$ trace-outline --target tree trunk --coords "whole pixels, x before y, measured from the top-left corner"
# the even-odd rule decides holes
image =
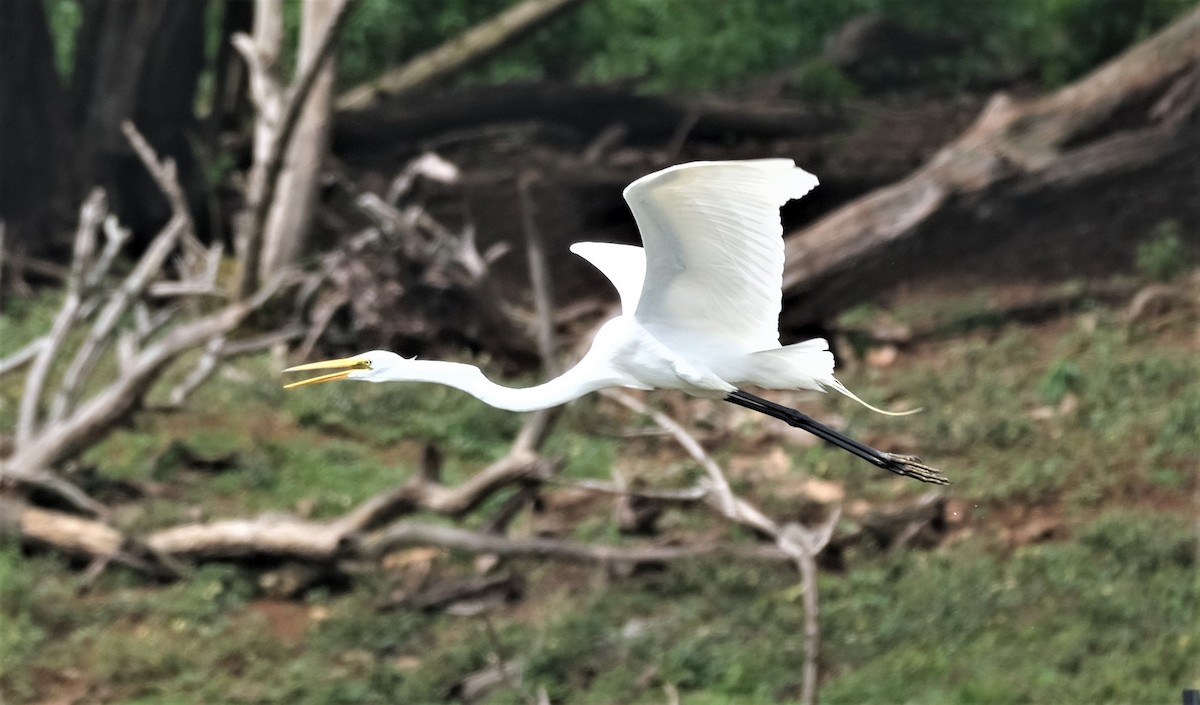
[[[284,157],[276,198],[271,205],[263,237],[263,251],[260,266],[260,280],[267,280],[275,272],[294,263],[302,250],[311,224],[311,217],[317,195],[317,181],[327,148],[330,129],[332,92],[336,69],[336,55],[331,55],[320,68],[305,103]],[[316,59],[320,40],[340,11],[338,2],[310,2],[303,6],[298,62],[303,65]]]
[[[119,2],[84,0],[83,21],[78,34],[71,88],[73,126],[78,135],[75,189],[82,190],[99,184],[107,189],[114,213],[137,234],[153,234],[170,216],[170,208],[130,148],[121,130],[122,121],[131,119],[159,153],[176,160],[186,192],[194,194],[198,184],[187,136],[194,125],[194,106],[199,78],[204,66],[204,15],[208,0],[130,0]],[[80,194],[70,193],[71,201]]]
[[[54,65],[54,51],[42,0],[8,0],[0,4],[0,91],[0,219],[6,223],[6,248],[37,253],[56,243],[52,235],[58,230],[52,220],[53,214],[69,212],[69,208],[57,206],[63,163],[70,150],[66,142],[69,136],[66,124],[66,97]]]

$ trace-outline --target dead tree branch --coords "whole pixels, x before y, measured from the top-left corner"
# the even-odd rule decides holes
[[[295,340],[305,335],[305,329],[297,326],[291,326],[243,340],[231,340],[224,336],[210,340],[205,347],[205,352],[196,366],[182,382],[172,389],[168,396],[167,408],[179,408],[218,368],[221,363],[238,356],[255,353],[272,347],[278,344]]]
[[[378,534],[364,539],[359,546],[360,553],[370,556],[378,556],[403,547],[420,546],[437,546],[475,554],[493,554],[506,557],[539,558],[608,566],[623,565],[629,566],[654,565],[709,555],[717,555],[775,562],[785,561],[789,558],[781,551],[724,544],[709,544],[686,546],[612,546],[541,537],[516,538],[443,525],[417,522],[402,521],[394,524]]]
[[[1019,101],[1001,93],[992,98],[972,127],[905,179],[858,198],[786,238],[787,262],[784,275],[785,312],[789,326],[819,319],[871,293],[862,286],[864,279],[884,284],[898,280],[891,258],[897,244],[923,233],[939,217],[994,209],[1002,194],[1014,199],[1052,189],[1074,188],[1084,182],[1138,168],[1185,148],[1194,150],[1194,130],[1190,118],[1200,107],[1193,75],[1200,60],[1200,9],[1196,9],[1080,80],[1042,98]],[[1140,114],[1144,124],[1132,129],[1102,128],[1120,109],[1133,109],[1157,93],[1163,96]]]
[[[98,189],[91,192],[81,208],[79,222],[76,233],[72,263],[64,302],[44,342],[41,346],[25,381],[16,428],[17,445],[28,444],[37,432],[40,424],[40,406],[46,381],[52,365],[84,304],[84,279],[90,266],[95,243],[95,235],[107,212],[107,204],[103,191]]]
[[[338,110],[355,110],[369,106],[380,93],[394,95],[444,79],[484,60],[575,5],[582,0],[526,0],[398,67],[385,72],[381,77],[355,87],[337,97]]]
[[[160,333],[175,313],[170,308],[154,311],[143,302],[153,282],[163,277],[170,256],[182,249],[181,288],[190,287],[188,277],[199,270],[187,263],[212,259],[198,254],[191,222],[170,160],[160,161],[131,124],[124,128],[145,165],[162,187],[175,212],[114,291],[103,291],[108,272],[128,235],[112,218],[106,218],[103,193],[97,190],[86,200],[81,212],[66,296],[49,334],[27,347],[33,357],[20,404],[15,447],[11,455],[0,462],[0,479],[52,492],[84,512],[103,516],[106,509],[53,470],[57,464],[70,459],[105,436],[130,413],[141,406],[150,389],[168,367],[186,352],[230,335],[250,313],[262,307],[283,288],[295,282],[295,276],[284,272],[250,297]],[[99,310],[54,391],[47,388],[51,369],[58,362],[68,336]],[[115,348],[118,365],[117,376],[84,401],[81,396],[105,355]],[[96,237],[102,222],[108,243],[97,256]],[[133,323],[125,325],[133,311]],[[40,410],[50,407],[44,418]]]
[[[192,243],[191,247],[204,250],[195,239],[192,223],[181,188],[178,184],[173,161],[169,159],[161,162],[149,145],[130,122],[121,125],[135,150],[170,202],[173,213],[172,218],[154,239],[120,287],[110,296],[71,362],[58,391],[51,402],[47,422],[52,424],[60,421],[77,403],[82,385],[94,370],[123,317],[135,301],[139,300],[153,278],[159,275],[168,257],[181,241]],[[109,236],[109,245],[97,263],[108,267],[127,235],[111,220],[113,225],[105,229]],[[97,285],[104,272],[97,267],[94,277],[87,277]],[[185,246],[185,254],[194,251]]]
[[[19,442],[15,453],[0,464],[0,475],[8,479],[54,491],[62,489],[46,483],[50,467],[74,456],[106,434],[129,413],[140,405],[151,386],[168,366],[184,353],[203,345],[210,339],[228,334],[244,321],[249,314],[260,308],[281,289],[295,281],[293,274],[285,273],[269,283],[252,298],[232,304],[216,312],[173,330],[161,339],[138,353],[116,379],[68,416],[51,426],[46,427],[25,442]],[[97,506],[90,502],[86,510],[94,512]]]
[[[34,361],[37,357],[43,345],[47,344],[47,338],[43,337],[32,341],[16,352],[0,360],[0,377],[6,374],[17,370]]]

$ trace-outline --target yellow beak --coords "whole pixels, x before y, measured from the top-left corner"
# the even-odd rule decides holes
[[[290,389],[303,386],[346,378],[354,370],[368,369],[370,365],[369,361],[359,358],[342,358],[304,364],[287,368],[283,372],[295,372],[315,370],[334,369],[338,371],[284,385],[284,389]]]

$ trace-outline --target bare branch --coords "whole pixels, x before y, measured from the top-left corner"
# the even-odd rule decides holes
[[[692,503],[702,500],[709,494],[709,490],[702,486],[680,489],[649,489],[624,487],[614,484],[590,480],[570,480],[554,477],[541,480],[546,484],[585,490],[596,493],[617,496],[686,503]]]
[[[185,380],[171,390],[167,407],[180,408],[188,397],[215,372],[220,362],[241,355],[257,352],[277,344],[297,339],[304,334],[304,328],[290,327],[244,340],[230,341],[224,336],[210,340],[201,359]]]
[[[37,356],[42,346],[46,344],[48,337],[44,336],[32,341],[16,352],[0,360],[0,376],[21,368],[33,361]]]
[[[195,391],[215,370],[227,341],[226,336],[219,336],[209,340],[205,346],[204,352],[196,366],[182,382],[172,389],[169,395],[169,405],[176,408],[180,407],[191,393]]]
[[[365,531],[379,526],[393,518],[421,510],[429,511],[448,516],[461,516],[474,509],[500,489],[516,483],[534,481],[553,474],[554,466],[534,453],[514,447],[509,454],[480,471],[458,486],[450,487],[429,481],[418,475],[405,484],[391,491],[380,494],[364,502],[340,520],[344,533]]]
[[[22,468],[18,473],[9,472],[4,463],[0,461],[0,487],[4,486],[7,481],[13,481],[25,486],[38,489],[60,498],[73,507],[91,516],[106,517],[110,512],[109,508],[91,497],[78,486],[45,467]]]
[[[491,55],[506,44],[543,24],[581,0],[524,0],[485,22],[475,26],[458,36],[386,73],[382,77],[351,89],[337,99],[338,110],[359,109],[370,104],[377,92],[396,94],[446,77]]]
[[[110,215],[104,218],[103,229],[106,239],[105,246],[86,279],[86,288],[90,290],[94,289],[102,283],[103,278],[107,276],[116,257],[123,248],[130,235],[130,230],[121,227],[115,215]]]
[[[554,310],[551,277],[547,263],[544,242],[537,224],[536,209],[531,193],[532,186],[538,177],[534,172],[525,172],[518,176],[517,188],[528,262],[537,318],[537,338],[544,372],[551,377],[559,372],[553,316]]]
[[[185,281],[158,281],[151,284],[148,288],[147,292],[149,296],[157,298],[172,298],[206,296],[219,297],[227,296],[227,292],[218,287],[216,280],[219,271],[219,267],[206,266],[202,272],[198,272],[196,278]],[[219,261],[220,253],[220,248],[214,247],[212,251],[217,253],[217,258],[207,257],[209,263],[215,259]]]
[[[665,414],[652,409],[627,393],[616,389],[605,389],[599,393],[637,413],[648,416],[658,425],[673,436],[679,444],[705,471],[713,492],[709,495],[710,501],[719,512],[731,520],[740,522],[743,508],[739,506],[739,500],[735,497],[721,468],[707,453],[696,439],[692,436],[679,424]],[[771,521],[755,511],[749,513],[752,525],[765,533],[774,536],[778,530]]]
[[[244,33],[235,33],[231,39],[232,45],[242,56],[248,67],[249,85],[251,98],[259,112],[260,118],[267,127],[276,124],[280,111],[281,91],[275,76],[276,68],[273,61],[268,61],[263,51],[257,46],[254,38]],[[259,3],[258,8],[264,7]],[[255,25],[262,26],[262,22]]]
[[[139,353],[128,370],[61,422],[43,429],[33,442],[18,445],[17,451],[0,465],[0,476],[19,482],[33,484],[56,463],[72,457],[110,429],[142,401],[146,393],[165,368],[182,354],[213,338],[229,333],[251,313],[261,307],[281,289],[294,283],[297,278],[289,272],[276,277],[251,298],[234,304],[173,330],[158,341]]]
[[[22,538],[46,543],[71,554],[94,557],[115,555],[124,543],[124,538],[119,531],[101,522],[59,512],[32,507],[16,500],[0,498],[0,536],[10,533]]]
[[[283,20],[282,0],[256,0],[253,25],[254,37],[241,33],[235,33],[230,42],[247,63],[251,98],[259,112],[255,136],[255,161],[269,149],[267,137],[277,126],[282,112],[283,93],[278,65],[282,46]]]
[[[778,541],[781,548],[792,556],[800,573],[804,594],[805,623],[804,662],[801,698],[802,705],[815,705],[818,679],[818,663],[820,640],[820,628],[816,557],[829,543],[841,514],[841,507],[836,507],[822,525],[811,530],[796,523],[790,523],[784,526]]]
[[[189,271],[203,258],[206,249],[197,238],[184,192],[179,183],[174,159],[160,160],[157,154],[131,121],[125,120],[120,127],[144,166],[168,201],[174,217],[183,220],[183,230],[178,237],[183,245],[186,267]]]
[[[378,534],[361,541],[357,550],[364,555],[377,556],[399,548],[413,546],[437,546],[477,554],[493,554],[504,557],[532,557],[602,565],[653,565],[710,555],[721,555],[743,559],[776,562],[789,560],[786,554],[776,549],[724,544],[710,544],[687,546],[617,546],[591,544],[562,539],[538,537],[514,538],[444,525],[409,521],[394,523]]]
[[[99,361],[108,342],[112,339],[117,327],[130,305],[139,298],[151,279],[160,272],[169,254],[174,250],[181,232],[185,230],[190,219],[186,215],[173,217],[156,237],[117,291],[113,293],[72,360],[61,386],[52,403],[49,418],[52,423],[60,421],[75,406],[82,385]]]
[[[153,278],[161,272],[168,257],[180,243],[184,242],[185,268],[195,270],[205,251],[195,238],[194,228],[183,190],[178,181],[173,160],[160,160],[154,150],[131,122],[123,121],[122,129],[134,150],[170,204],[173,216],[154,239],[120,287],[113,293],[76,353],[50,406],[48,417],[50,423],[57,423],[75,408],[83,386],[116,334],[117,327],[129,308],[143,295]],[[105,219],[105,232],[109,240],[99,262],[107,269],[128,236],[113,219]]]
[[[544,372],[548,377],[559,373],[558,346],[554,326],[554,308],[551,277],[545,254],[544,242],[537,224],[535,208],[530,192],[532,182],[536,177],[531,173],[523,173],[518,178],[517,184],[530,276],[530,281],[534,294],[536,313],[536,335]],[[514,444],[515,449],[537,450],[550,434],[561,413],[561,407],[535,411],[525,421]]]
[[[65,300],[27,376],[20,405],[16,431],[18,449],[32,440],[39,427],[39,410],[48,374],[83,303],[83,285],[94,249],[96,233],[107,211],[107,204],[103,189],[94,189],[81,207],[75,240],[74,253]]]

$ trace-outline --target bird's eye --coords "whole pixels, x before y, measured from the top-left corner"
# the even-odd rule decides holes
[[[357,369],[371,369],[372,366],[370,360],[359,360],[354,363],[354,367]]]

